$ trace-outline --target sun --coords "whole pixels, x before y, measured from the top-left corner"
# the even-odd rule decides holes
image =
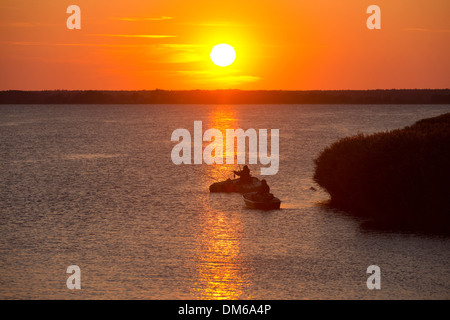
[[[225,67],[231,65],[234,61],[236,57],[236,53],[233,47],[227,44],[218,44],[213,47],[210,54],[210,57],[214,64],[221,67]]]

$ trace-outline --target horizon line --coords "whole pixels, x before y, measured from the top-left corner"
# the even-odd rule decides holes
[[[221,89],[164,89],[157,88],[151,89],[30,89],[32,90],[24,89],[0,89],[0,92],[14,91],[27,92],[35,92],[58,91],[94,91],[127,92],[131,92],[158,91],[172,91],[170,92],[179,91],[236,91],[249,92],[260,91],[297,92],[326,91],[385,91],[394,90],[398,91],[405,90],[450,90],[450,86],[446,88],[388,88],[366,89],[239,89],[235,88]]]

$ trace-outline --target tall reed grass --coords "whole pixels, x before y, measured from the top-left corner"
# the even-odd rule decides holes
[[[340,140],[323,150],[315,161],[314,180],[330,194],[332,206],[352,212],[387,227],[417,229],[450,233],[450,112],[437,117],[421,120],[411,126],[396,130],[368,135],[361,134]]]

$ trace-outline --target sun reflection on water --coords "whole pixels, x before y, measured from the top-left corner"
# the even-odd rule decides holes
[[[207,129],[211,128],[218,129],[222,133],[223,139],[223,164],[218,164],[203,166],[205,169],[205,176],[211,184],[211,179],[215,180],[214,182],[230,178],[234,178],[233,174],[233,170],[237,170],[240,166],[233,164],[226,164],[225,158],[227,157],[226,148],[226,129],[238,129],[238,123],[236,117],[235,107],[226,105],[223,106],[219,106],[212,110],[209,115],[207,125]],[[215,140],[211,142],[204,142],[204,146],[210,144],[215,147],[217,143]],[[234,153],[234,159],[236,160],[236,151],[237,146],[235,144]]]
[[[246,299],[251,297],[244,296],[244,290],[248,282],[244,257],[240,254],[241,240],[243,229],[242,218],[238,212],[233,213],[221,211],[217,206],[224,202],[229,201],[228,197],[234,197],[231,195],[206,194],[205,210],[198,236],[196,270],[197,277],[193,289],[194,296],[199,299]],[[207,127],[220,130],[225,138],[226,129],[234,129],[238,128],[235,109],[230,106],[221,106],[211,110]],[[211,182],[232,178],[232,171],[237,169],[236,165],[216,164],[204,166],[204,188],[206,193]]]
[[[198,255],[197,268],[197,277],[194,289],[195,296],[200,299],[237,299],[248,298],[243,296],[243,290],[248,282],[244,273],[245,267],[243,259],[240,255],[240,237],[242,230],[239,217],[231,217],[222,212],[214,212],[212,211],[208,213],[204,223],[197,248]]]

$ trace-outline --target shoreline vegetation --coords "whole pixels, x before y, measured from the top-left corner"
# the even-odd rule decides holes
[[[61,90],[27,91],[14,90],[0,91],[0,104],[450,104],[450,89],[401,89],[379,90],[328,90],[298,91],[276,90],[166,90],[156,89],[157,90],[125,91],[85,90]]]
[[[376,229],[420,232],[450,235],[450,113],[435,117],[421,120],[410,126],[400,129],[367,135],[361,134],[344,138],[324,149],[315,161],[314,180],[331,195],[331,199],[329,205],[364,219],[363,226]]]

